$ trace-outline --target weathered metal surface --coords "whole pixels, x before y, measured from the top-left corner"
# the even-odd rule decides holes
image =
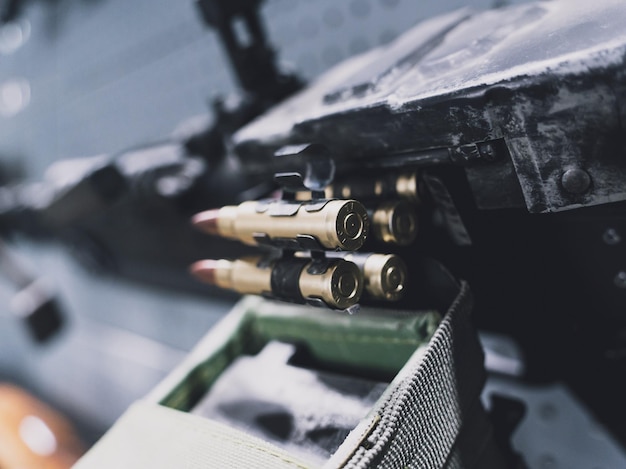
[[[496,190],[515,195],[521,189],[525,206],[532,212],[547,212],[626,199],[626,159],[623,139],[626,97],[626,3],[620,0],[603,0],[591,3],[580,0],[560,0],[475,13],[465,9],[420,24],[392,44],[347,61],[320,78],[314,85],[239,131],[235,137],[236,151],[252,171],[268,166],[276,149],[287,144],[315,142],[328,146],[344,168],[357,162],[373,166],[435,164],[478,165],[467,171],[479,207],[492,208],[519,205],[519,197],[504,197],[498,204]],[[563,186],[563,177],[566,172],[589,175],[589,185],[572,191]],[[517,178],[503,177],[500,184],[484,178],[499,179],[498,163],[506,177],[511,167],[501,162],[510,158]],[[484,142],[504,142],[504,150],[491,155]],[[434,152],[443,158],[403,158],[421,152]]]

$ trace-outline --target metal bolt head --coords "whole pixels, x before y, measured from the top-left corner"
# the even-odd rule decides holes
[[[579,168],[566,170],[561,177],[561,182],[564,189],[571,194],[581,194],[587,191],[591,184],[591,177],[587,172]]]

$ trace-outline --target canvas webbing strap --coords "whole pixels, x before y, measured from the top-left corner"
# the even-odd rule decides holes
[[[449,460],[455,468],[455,461],[476,460],[486,445],[478,445],[475,449],[478,455],[474,458],[458,453],[454,455],[455,444],[465,422],[469,422],[476,407],[485,378],[482,350],[476,335],[469,323],[469,314],[472,304],[468,287],[463,283],[461,290],[424,353],[414,355],[404,369],[409,371],[392,383],[393,392],[370,413],[369,420],[356,428],[326,467],[343,467],[347,469],[381,468],[386,469],[425,468],[444,468]],[[463,446],[465,453],[474,449]]]
[[[486,412],[480,400],[477,400],[474,408],[463,423],[460,433],[449,457],[443,469],[505,469],[507,465],[495,443],[492,426],[489,420]]]

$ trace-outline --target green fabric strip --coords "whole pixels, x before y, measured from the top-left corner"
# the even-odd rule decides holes
[[[335,312],[300,308],[289,305],[267,302],[257,305],[251,327],[254,338],[264,343],[270,340],[278,340],[303,345],[319,364],[333,366],[370,373],[396,375],[418,347],[427,343],[435,331],[440,321],[440,314],[430,311],[422,311],[410,314],[388,310],[364,310],[354,315],[339,314]]]
[[[171,408],[185,411],[190,409],[210,388],[219,375],[239,354],[256,354],[271,339],[302,345],[319,365],[372,374],[396,375],[418,347],[427,343],[440,322],[440,314],[433,311],[407,312],[388,310],[366,309],[352,316],[335,312],[265,300],[257,297],[248,297],[243,299],[230,314],[207,335],[180,367],[152,393],[149,399]]]

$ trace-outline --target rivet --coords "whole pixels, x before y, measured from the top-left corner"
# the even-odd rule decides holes
[[[591,177],[587,172],[579,168],[566,170],[561,177],[561,182],[564,189],[568,192],[574,194],[581,194],[587,191],[591,184]]]

